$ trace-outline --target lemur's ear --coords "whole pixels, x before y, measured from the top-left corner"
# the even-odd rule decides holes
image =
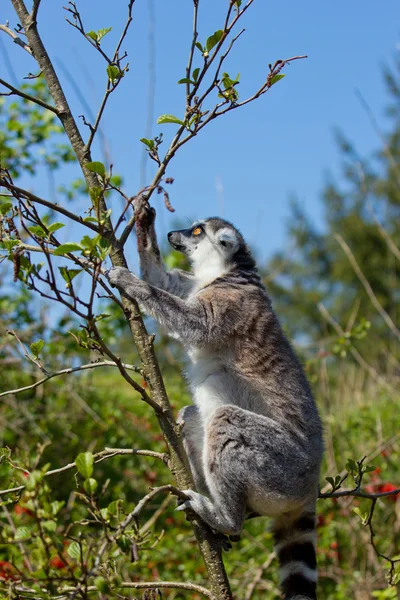
[[[234,231],[228,228],[224,228],[219,231],[217,235],[218,241],[221,246],[230,250],[234,251],[238,248],[239,244],[237,237]]]

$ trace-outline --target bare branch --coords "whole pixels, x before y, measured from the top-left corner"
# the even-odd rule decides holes
[[[11,91],[6,95],[16,95],[32,102],[52,112],[58,116],[58,109],[55,107],[36,97],[26,93],[13,86],[4,80],[0,78],[0,84]],[[0,96],[4,94],[0,94]]]
[[[32,21],[36,22],[37,18],[37,16],[41,0],[34,0],[32,9],[31,16]]]
[[[117,363],[110,361],[102,361],[90,363],[76,367],[66,368],[50,374],[30,385],[0,393],[0,397],[13,394],[17,394],[28,390],[32,390],[40,386],[52,378],[59,376],[101,367],[117,367]],[[142,369],[133,365],[122,363],[124,369],[133,371],[142,374]]]
[[[17,33],[11,29],[6,25],[0,24],[0,31],[3,31],[13,38],[14,43],[15,43],[21,47],[31,55],[33,55],[32,49],[30,47],[23,39],[19,37]]]
[[[390,250],[397,260],[400,260],[400,249],[396,245],[386,230],[383,226],[379,221],[371,205],[369,203],[368,209],[372,216],[378,228],[379,232],[386,242]]]
[[[78,223],[98,233],[99,233],[99,227],[91,222],[86,221],[80,216],[56,204],[41,198],[29,191],[14,185],[5,178],[1,176],[0,181],[0,185],[12,192],[14,197],[18,198],[21,197],[26,199],[33,203],[37,203],[57,212]]]
[[[400,331],[396,326],[392,319],[379,302],[368,281],[361,270],[351,250],[340,234],[335,234],[335,238],[343,249],[352,267],[367,293],[372,303],[387,325],[392,333],[400,340]]]
[[[172,485],[165,485],[153,489],[137,503],[133,511],[127,515],[127,517],[121,523],[119,527],[119,533],[123,532],[132,521],[133,519],[138,525],[138,518],[141,512],[154,497],[158,494],[162,492],[167,492],[172,494],[176,496],[183,501],[187,500],[187,496],[179,489]]]
[[[106,448],[106,449],[94,454],[94,461],[96,464],[103,461],[118,455],[131,455],[146,456],[160,460],[166,464],[168,464],[169,458],[168,454],[160,453],[148,450],[125,449],[111,448]],[[57,469],[50,470],[45,473],[45,477],[48,477],[76,468],[75,462],[72,462]],[[1,496],[13,493],[18,493],[24,490],[26,486],[22,485],[4,490],[0,490],[0,496]]]
[[[384,134],[380,128],[371,108],[359,89],[356,88],[355,92],[356,96],[367,115],[373,128],[381,141],[384,153],[389,163],[393,169],[394,175],[396,179],[398,187],[400,187],[400,173],[399,166],[390,149],[386,141]]]
[[[196,41],[198,36],[197,28],[198,10],[199,0],[193,0],[194,9],[193,18],[193,33],[191,46],[189,54],[188,64],[186,70],[186,78],[191,80],[191,70]],[[187,104],[190,105],[190,84],[188,81],[186,84],[186,88]]]
[[[351,345],[349,351],[361,367],[365,369],[371,376],[374,380],[378,382],[384,387],[394,393],[394,389],[386,380],[386,379],[379,375],[379,373],[368,363],[365,360],[356,349]],[[337,321],[331,316],[329,312],[323,304],[324,303],[318,303],[318,309],[326,321],[334,328],[338,335],[342,336],[346,333],[344,331]]]

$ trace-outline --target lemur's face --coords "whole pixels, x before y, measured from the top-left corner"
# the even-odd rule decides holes
[[[188,229],[172,231],[168,234],[168,239],[171,246],[175,249],[187,255],[191,262],[197,266],[206,266],[208,262],[214,264],[218,261],[226,265],[241,245],[241,236],[234,227],[224,220],[217,218],[210,218],[208,219],[196,222]]]

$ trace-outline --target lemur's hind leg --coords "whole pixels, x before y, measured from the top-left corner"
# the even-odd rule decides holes
[[[310,469],[301,447],[296,441],[289,438],[283,426],[271,419],[233,405],[224,405],[215,410],[207,425],[203,458],[203,465],[205,478],[209,492],[208,498],[190,490],[184,490],[190,499],[179,508],[190,507],[215,530],[231,535],[240,535],[247,509],[270,516],[291,510],[305,503],[309,489],[315,495],[314,482],[310,480]]]
[[[203,469],[208,492],[207,497],[191,490],[183,490],[189,499],[180,506],[178,510],[190,508],[196,512],[209,526],[218,531],[230,535],[239,535],[242,529],[246,511],[246,495],[245,480],[237,477],[236,468],[238,463],[235,457],[225,455],[225,450],[228,446],[232,450],[233,446],[241,443],[240,436],[240,431],[236,428],[230,432],[230,438],[221,443],[219,432],[221,427],[220,416],[229,410],[230,406],[223,406],[216,410],[211,420],[207,425],[205,443],[202,456]]]
[[[190,405],[182,408],[179,412],[177,422],[183,424],[183,439],[184,447],[187,453],[196,488],[201,494],[208,494],[209,492],[205,479],[203,465],[204,429],[200,416],[198,408],[194,405]]]

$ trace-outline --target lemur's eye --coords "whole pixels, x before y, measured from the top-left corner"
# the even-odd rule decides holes
[[[201,227],[197,227],[192,231],[192,235],[196,236],[201,234],[202,233],[202,229]]]

